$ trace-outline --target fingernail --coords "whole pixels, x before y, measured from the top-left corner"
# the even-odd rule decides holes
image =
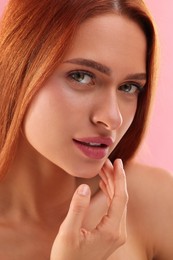
[[[119,165],[122,169],[124,168],[123,165],[123,163],[121,159],[118,159]]]
[[[88,185],[84,184],[80,185],[77,191],[79,195],[86,196],[88,196],[90,192],[90,189]]]

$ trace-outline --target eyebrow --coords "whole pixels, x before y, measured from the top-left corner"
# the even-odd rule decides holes
[[[92,68],[100,72],[109,76],[111,75],[112,71],[110,68],[105,65],[102,64],[97,62],[90,59],[77,58],[75,59],[71,59],[64,62],[64,63],[68,63],[80,65]],[[130,74],[126,76],[125,80],[146,80],[146,73],[133,73],[135,74]]]
[[[125,77],[125,80],[146,80],[147,78],[146,73],[136,73],[134,74],[130,74]]]
[[[100,72],[109,76],[110,76],[112,71],[111,70],[110,68],[102,64],[92,60],[88,59],[76,58],[78,59],[72,59],[65,61],[65,63],[69,63],[85,66],[92,68]]]

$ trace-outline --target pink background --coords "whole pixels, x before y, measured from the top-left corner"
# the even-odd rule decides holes
[[[162,167],[172,172],[173,172],[173,35],[172,31],[173,17],[173,1],[171,0],[160,1],[156,0],[145,0],[150,10],[154,17],[157,26],[159,39],[160,43],[160,62],[159,77],[157,91],[149,130],[146,138],[141,152],[139,156],[143,162]]]
[[[139,160],[145,163],[156,166],[161,167],[173,172],[173,35],[172,31],[173,17],[173,1],[171,0],[160,1],[156,0],[145,0],[155,19],[158,30],[159,37],[160,43],[160,69],[159,74],[158,87],[154,105],[153,110],[150,126],[148,132],[138,156]],[[3,7],[8,0],[0,0],[0,11],[2,11]]]

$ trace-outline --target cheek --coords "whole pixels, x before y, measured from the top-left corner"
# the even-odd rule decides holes
[[[83,106],[81,99],[71,91],[62,83],[58,82],[58,84],[51,80],[50,82],[43,87],[33,99],[25,116],[23,123],[23,131],[29,143],[39,152],[43,155],[47,157],[51,156],[57,152],[57,148],[61,146],[64,147],[64,132],[68,137],[68,138],[72,137],[76,127],[79,123],[84,115],[83,114],[84,109],[81,109]]]
[[[130,102],[123,106],[122,104],[121,109],[121,114],[123,119],[122,128],[121,126],[123,134],[124,135],[126,131],[127,131],[131,124],[134,118],[136,112],[137,106],[137,100],[134,102]]]
[[[49,127],[53,126],[59,122],[60,126],[61,125],[63,121],[64,123],[68,117],[69,120],[70,113],[74,110],[76,105],[76,101],[75,101],[73,96],[72,98],[68,92],[64,90],[64,86],[60,84],[55,84],[55,83],[51,81],[43,87],[33,99],[26,114],[25,119],[25,125],[29,127],[29,126],[33,126],[33,128],[37,128],[35,127],[41,128],[45,126],[49,126]]]
[[[23,124],[23,129],[27,139],[37,150],[44,149],[48,144],[48,148],[50,144],[54,142],[57,135],[61,130],[65,122],[64,118],[67,118],[68,114],[68,106],[61,100],[64,100],[64,97],[62,97],[60,92],[57,94],[52,86],[47,85],[43,87],[33,99],[25,116]]]
[[[124,119],[124,124],[128,129],[131,124],[134,118],[136,110],[136,106],[134,109],[129,109],[126,113],[125,112],[123,117]]]

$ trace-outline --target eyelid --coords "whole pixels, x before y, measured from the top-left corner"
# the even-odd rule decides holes
[[[127,85],[134,85],[138,90],[140,92],[144,90],[144,87],[146,83],[144,84],[138,82],[130,81],[131,82],[126,82],[120,86]]]
[[[82,73],[86,75],[91,77],[93,79],[97,78],[96,77],[94,74],[86,70],[76,69],[77,70],[72,70],[66,74],[68,75],[66,76],[69,76],[76,73]]]
[[[143,86],[141,84],[137,83],[131,83],[129,84],[135,86],[138,90],[140,93],[143,89]]]
[[[88,88],[95,87],[96,83],[96,78],[95,74],[86,70],[80,69],[75,69],[68,71],[66,74],[66,78],[71,82],[72,86],[76,87],[74,88],[80,88],[80,90],[83,85],[83,87],[85,86],[90,87]],[[76,74],[82,74],[84,78],[85,77],[89,77],[89,82],[85,82],[79,81],[76,79],[75,78],[74,74],[78,75]],[[86,87],[85,89],[87,89]]]
[[[134,82],[130,81],[132,82],[125,82],[118,87],[118,90],[124,92],[125,94],[129,96],[133,96],[134,94],[137,95],[135,94],[139,95],[144,89],[144,86],[140,83]],[[128,91],[128,90],[122,88],[124,88],[129,87],[128,86],[132,89]]]
[[[72,80],[77,84],[83,84],[81,83],[76,81],[74,81],[76,80],[72,78],[72,74],[79,73],[83,73],[83,74],[88,76],[94,81],[98,80],[96,75],[92,72],[87,70],[88,69],[81,69],[75,68],[77,69],[73,69],[67,72],[66,75],[67,78],[71,78],[69,79]],[[137,89],[138,93],[139,93],[143,92],[145,88],[146,82],[142,83],[144,82],[128,81],[123,83],[118,87],[120,88],[124,85],[134,85]],[[95,85],[96,83],[97,82],[93,82],[90,84],[91,83],[87,84],[87,85]],[[86,85],[85,83],[82,83],[85,84]]]

